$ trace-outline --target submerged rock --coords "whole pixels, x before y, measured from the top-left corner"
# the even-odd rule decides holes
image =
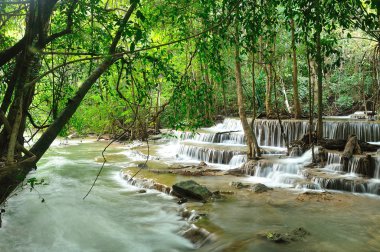
[[[310,232],[309,232],[302,227],[298,227],[300,228],[297,228],[288,233],[269,232],[265,235],[267,240],[272,241],[278,243],[288,243],[290,242],[303,240],[307,235],[310,235]]]
[[[228,184],[232,187],[239,189],[247,188],[250,186],[245,184],[244,184],[241,182],[231,182]]]
[[[306,191],[306,192],[299,194],[296,199],[299,201],[303,202],[306,201],[314,200],[318,202],[325,201],[329,201],[333,199],[333,195],[329,192]]]
[[[181,235],[192,242],[196,247],[197,248],[199,248],[212,239],[212,237],[211,233],[206,230],[202,228],[200,228],[192,224],[188,229],[181,232]]]
[[[148,168],[147,162],[143,162],[145,163],[141,163],[137,164],[137,167],[140,168]]]
[[[181,197],[190,198],[203,201],[207,201],[212,195],[211,191],[210,191],[204,186],[203,186],[192,180],[188,180],[186,181],[182,181],[173,185],[172,190],[172,194],[177,195],[175,196]]]
[[[266,185],[259,183],[255,184],[250,187],[250,190],[256,193],[261,193],[269,191],[269,190],[273,190],[274,189],[266,186]]]

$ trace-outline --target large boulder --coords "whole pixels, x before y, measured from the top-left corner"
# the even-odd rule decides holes
[[[192,180],[188,180],[186,181],[182,181],[173,185],[172,188],[173,189],[172,193],[177,196],[180,197],[191,198],[197,200],[203,201],[207,201],[212,195],[211,191],[210,191],[204,186],[203,186]]]

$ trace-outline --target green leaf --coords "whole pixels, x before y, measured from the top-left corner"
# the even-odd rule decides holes
[[[140,10],[137,10],[136,15],[136,17],[140,19],[141,21],[145,21],[145,17]]]

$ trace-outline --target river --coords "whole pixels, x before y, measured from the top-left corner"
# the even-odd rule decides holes
[[[178,215],[176,201],[170,196],[152,190],[142,194],[138,193],[138,188],[129,185],[119,176],[122,165],[129,162],[127,157],[120,161],[106,166],[98,182],[89,196],[84,201],[83,198],[89,189],[100,167],[100,163],[95,161],[105,146],[106,142],[91,142],[81,143],[71,140],[68,145],[60,145],[56,142],[38,164],[38,170],[28,177],[43,178],[49,185],[35,185],[36,190],[30,191],[28,187],[9,199],[5,207],[6,211],[3,215],[3,226],[0,230],[0,251],[6,252],[19,251],[163,251],[189,251],[193,246],[189,241],[177,234],[180,229],[187,224]],[[108,153],[119,152],[122,146],[115,144],[109,149]],[[42,204],[41,197],[46,201]]]
[[[367,181],[361,194],[355,193],[356,187],[347,188],[352,192],[326,191],[317,180],[309,181],[318,190],[311,190],[301,186],[305,181],[302,171],[304,164],[310,161],[310,152],[299,158],[283,158],[262,164],[253,176],[236,177],[228,175],[222,176],[203,176],[191,178],[213,191],[231,192],[221,199],[204,204],[191,202],[178,206],[176,198],[148,188],[144,194],[139,192],[141,188],[130,185],[122,177],[121,169],[136,172],[139,164],[144,163],[148,149],[144,142],[133,145],[112,144],[106,153],[107,163],[91,194],[83,201],[101,165],[101,152],[108,142],[97,142],[93,140],[69,140],[68,142],[57,140],[38,164],[38,170],[30,174],[28,178],[44,179],[47,185],[36,185],[34,190],[30,190],[30,184],[9,199],[5,207],[6,212],[2,214],[3,226],[0,230],[0,251],[148,251],[317,251],[380,251],[380,198],[377,194],[379,182],[379,167],[375,172],[374,178]],[[164,168],[174,164],[196,164],[203,160],[212,168],[227,170],[244,163],[244,143],[240,133],[233,133],[224,138],[214,132],[240,129],[236,120],[229,120],[210,129],[204,129],[194,136],[179,134],[183,140],[150,141],[148,167],[156,169]],[[199,248],[179,234],[189,227],[189,223],[180,217],[179,209],[184,207],[197,211],[201,217],[195,224],[213,233],[208,242]],[[265,237],[266,233],[287,232],[300,227],[304,228],[311,234],[300,241],[284,244],[269,242]],[[275,188],[267,193],[257,194],[245,189],[238,189],[228,186],[233,180],[248,184],[260,182]],[[151,174],[145,168],[137,177],[149,177],[168,185],[189,178],[171,174]],[[360,176],[353,173],[344,176],[338,169],[321,170],[338,181],[343,180],[357,182]],[[261,142],[272,146],[265,147],[269,154],[277,158],[283,149],[277,135],[269,142]],[[379,142],[379,126],[371,125],[372,129],[377,127],[368,140]],[[294,127],[293,135],[302,133],[305,129],[300,126]],[[268,134],[268,127],[258,133]],[[357,127],[342,125],[348,129]]]

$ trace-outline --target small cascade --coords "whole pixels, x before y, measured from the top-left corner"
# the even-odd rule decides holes
[[[202,142],[208,142],[212,143],[214,142],[215,134],[213,133],[203,133],[183,132],[179,132],[178,134],[178,138],[183,141],[184,140],[190,140]]]
[[[375,164],[375,168],[374,177],[375,179],[379,179],[380,181],[380,157],[376,157],[374,158]]]
[[[323,130],[323,137],[331,139],[347,139],[349,135],[353,134],[357,135],[358,139],[369,142],[375,142],[380,140],[380,123],[344,121],[346,122],[326,121],[325,120]],[[281,129],[278,120],[268,120],[256,119],[254,125],[254,129],[259,145],[270,146],[279,146],[284,147],[285,143],[283,138],[281,135]],[[309,131],[309,122],[305,120],[283,120],[282,123],[284,130],[288,137],[289,142],[299,139]]]
[[[241,121],[238,119],[231,118],[228,118],[224,119],[223,123],[220,123],[215,126],[209,129],[217,132],[232,131],[243,131],[242,124],[241,126]]]
[[[254,129],[259,145],[265,146],[269,146],[284,147],[285,145],[285,141],[281,134],[281,130],[280,125],[278,120],[265,120],[257,119],[254,123]],[[308,121],[297,121],[283,120],[282,124],[286,133],[288,137],[289,142],[296,140],[302,137],[308,130]]]
[[[218,133],[219,132],[213,133],[215,132],[203,133],[205,132],[200,133],[194,132],[196,133],[190,132],[178,132],[177,136],[180,140],[184,141],[185,140],[190,140],[200,142],[216,143],[233,144],[245,145],[246,144],[245,137],[243,133],[236,132]]]
[[[242,145],[247,143],[246,142],[245,137],[243,133],[225,133],[223,134],[215,134],[215,136],[213,140],[213,143],[217,143],[234,144],[238,144]]]
[[[311,150],[302,155],[301,157],[297,157],[280,159],[275,159],[275,158],[263,160],[258,161],[254,174],[255,177],[269,178],[273,182],[277,184],[285,184],[297,187],[300,185],[305,185],[307,184],[302,174],[303,169],[305,164],[311,162]],[[317,186],[311,186],[314,188]]]
[[[316,176],[311,178],[311,179],[314,183],[319,184],[322,188],[334,190],[338,190],[351,192],[356,193],[370,193],[369,186],[368,182],[360,178],[351,177],[330,177]]]
[[[178,153],[179,155],[206,162],[220,164],[229,164],[232,159],[235,155],[241,155],[242,153],[243,152],[232,150],[221,150],[204,147],[199,146],[185,145],[180,145]]]
[[[247,160],[247,156],[245,155],[234,155],[231,159],[229,163],[227,164],[234,167],[235,167],[240,165],[246,162]]]
[[[362,141],[371,142],[375,142],[380,140],[380,124],[366,121],[355,122],[351,121],[340,122],[332,121],[324,121],[324,130],[323,134],[325,138],[334,139],[347,139],[349,135],[354,134]]]

